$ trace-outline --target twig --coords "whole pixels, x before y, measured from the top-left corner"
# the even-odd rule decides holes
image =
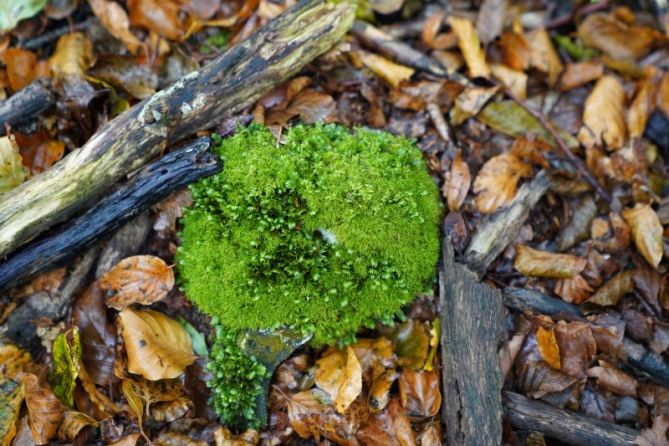
[[[546,23],[545,26],[547,29],[551,29],[566,25],[578,18],[582,16],[603,10],[609,7],[612,1],[608,0],[602,0],[595,3],[587,4],[565,15],[556,18]]]

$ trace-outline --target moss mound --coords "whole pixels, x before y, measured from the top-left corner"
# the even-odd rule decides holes
[[[177,262],[182,285],[188,297],[207,313],[217,317],[226,330],[234,331],[289,326],[313,335],[314,345],[351,342],[359,328],[390,319],[418,293],[431,287],[439,250],[438,223],[440,208],[437,189],[427,172],[419,150],[408,140],[381,132],[359,129],[352,133],[344,127],[334,125],[296,126],[285,134],[285,143],[279,145],[267,129],[253,125],[219,143],[218,151],[224,162],[224,171],[192,186],[194,205],[186,211]]]

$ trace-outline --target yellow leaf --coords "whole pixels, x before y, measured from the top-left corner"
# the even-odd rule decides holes
[[[336,410],[340,413],[344,413],[350,405],[358,396],[362,390],[362,374],[360,362],[358,360],[353,349],[348,345],[347,350],[346,366],[344,372],[342,382],[339,389],[338,395],[334,402]]]
[[[446,197],[448,206],[451,211],[458,211],[465,199],[469,190],[471,182],[471,175],[469,167],[466,162],[462,160],[460,151],[458,151],[451,165],[451,168],[446,177],[444,184],[444,196]]]
[[[637,89],[637,92],[629,108],[627,117],[629,134],[630,137],[641,137],[645,130],[648,119],[651,113],[655,109],[656,103],[656,95],[658,84],[657,79],[651,78],[642,82]]]
[[[516,257],[514,261],[514,268],[526,276],[544,277],[561,279],[570,278],[582,272],[587,263],[586,259],[574,255],[555,253],[533,249],[525,245],[518,245],[516,248]]]
[[[82,33],[77,32],[64,35],[60,37],[57,43],[55,51],[50,60],[50,66],[52,74],[58,78],[73,76],[84,78],[87,67],[90,67],[94,60],[93,53],[92,44],[86,35]]]
[[[50,439],[54,437],[63,418],[65,410],[65,406],[61,403],[53,392],[47,387],[40,387],[37,376],[31,373],[27,373],[21,376],[21,381],[25,387],[25,399],[29,415],[29,424],[35,443],[39,445],[48,443]]]
[[[549,34],[545,28],[538,28],[527,34],[527,39],[530,49],[530,65],[535,68],[543,72],[548,74],[548,81],[549,85],[554,85],[563,69],[559,56],[554,47]]]
[[[328,349],[316,363],[315,384],[329,395],[336,409],[340,413],[345,412],[349,405],[355,400],[362,390],[362,368],[354,350],[349,346],[345,351],[334,348]]]
[[[74,441],[82,429],[88,426],[91,426],[97,429],[98,422],[85,413],[72,410],[65,411],[65,414],[59,428],[58,433],[59,438],[64,441]]]
[[[556,370],[560,370],[561,365],[560,360],[560,351],[553,330],[546,329],[542,327],[539,327],[536,333],[536,339],[538,348],[544,361]]]
[[[479,38],[471,21],[463,18],[449,17],[448,22],[452,29],[458,36],[458,45],[462,53],[472,78],[477,77],[484,77],[486,78],[490,76],[490,70],[485,59],[485,53],[481,47]]]
[[[491,64],[492,75],[497,79],[510,91],[519,98],[525,99],[527,95],[527,85],[528,75],[521,71],[514,70],[504,65],[498,64]]]
[[[624,96],[623,87],[617,77],[610,75],[605,75],[598,80],[585,102],[583,114],[583,125],[578,134],[579,141],[588,148],[605,145],[610,150],[615,150],[621,148],[625,141]]]
[[[131,53],[136,54],[142,43],[135,35],[130,32],[129,27],[130,25],[128,17],[124,9],[117,3],[113,1],[103,0],[87,0],[95,15],[107,31],[122,42]]]
[[[163,299],[170,292],[174,285],[174,275],[172,270],[163,260],[158,257],[146,255],[140,255],[123,259],[102,277],[100,281],[100,288],[114,294],[106,301],[107,305],[116,309],[121,310],[134,303],[148,305]]]
[[[651,28],[630,25],[613,14],[590,14],[578,26],[578,36],[585,45],[599,49],[614,59],[625,60],[634,60],[648,53],[652,48],[660,34]]]
[[[375,74],[387,82],[393,87],[398,87],[401,82],[407,80],[413,75],[414,71],[412,68],[397,64],[381,56],[362,50],[357,53],[363,65],[364,65]]]
[[[623,210],[622,215],[625,221],[629,226],[636,246],[639,251],[652,267],[657,268],[661,260],[663,253],[663,242],[662,240],[663,228],[657,215],[653,209],[647,204],[637,203],[635,207]]]
[[[192,348],[190,337],[184,328],[176,321],[156,311],[150,310],[135,311],[130,309],[125,309],[118,315],[128,358],[128,372],[139,374],[152,381],[175,378],[183,373],[186,367],[194,362],[195,358]]]
[[[31,359],[30,354],[12,344],[6,343],[0,343],[0,382],[1,382],[7,379],[15,379],[23,370],[24,366],[30,363]]]
[[[500,207],[506,205],[514,198],[517,188],[517,184],[521,177],[528,177],[532,172],[531,166],[524,162],[514,154],[509,152],[493,157],[486,162],[477,176],[474,182],[474,192],[478,194],[475,200],[476,206],[481,213],[492,213]]]

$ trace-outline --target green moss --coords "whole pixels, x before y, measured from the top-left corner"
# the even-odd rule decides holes
[[[427,172],[419,150],[408,140],[378,131],[359,129],[353,134],[345,128],[335,125],[299,126],[285,133],[285,144],[278,144],[269,131],[261,126],[252,126],[220,142],[218,151],[224,162],[224,171],[192,186],[194,205],[186,211],[177,262],[181,283],[187,294],[203,311],[217,317],[226,328],[233,331],[287,326],[312,334],[314,345],[351,342],[360,326],[371,326],[378,320],[389,320],[420,292],[432,287],[439,247],[438,224],[440,210],[437,188]]]

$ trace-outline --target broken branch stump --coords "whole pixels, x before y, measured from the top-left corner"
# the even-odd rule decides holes
[[[245,41],[236,45],[201,69],[186,75],[164,90],[139,103],[105,125],[82,147],[72,152],[47,171],[18,186],[0,200],[0,258],[53,225],[62,222],[106,194],[111,186],[159,154],[166,146],[199,130],[211,127],[225,117],[247,107],[278,84],[297,73],[308,63],[331,48],[350,29],[356,8],[347,2],[336,3],[319,0],[303,0],[258,30]]]

